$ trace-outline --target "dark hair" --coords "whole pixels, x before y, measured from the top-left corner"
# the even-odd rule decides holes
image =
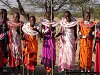
[[[65,11],[64,14],[66,14],[66,13],[71,16],[72,16],[70,11]]]
[[[20,19],[20,13],[18,12],[14,12],[13,16],[15,13]]]
[[[2,13],[2,18],[7,19],[7,10],[5,9],[0,9]]]
[[[91,16],[91,15],[90,11],[86,11],[84,12],[83,13],[83,19],[86,13],[87,14],[90,16]]]
[[[51,19],[51,15],[52,13],[52,21],[54,18],[54,12],[50,13],[52,12],[51,11],[47,11],[45,14],[45,17],[49,20]]]
[[[29,19],[29,21],[31,17],[32,18],[36,21],[36,18],[33,14],[33,16],[30,16]]]
[[[4,14],[4,18],[7,18],[7,10],[5,9],[1,9],[3,14]]]
[[[7,17],[7,10],[5,9],[0,9],[2,16],[2,17],[6,23],[7,20],[9,20]]]

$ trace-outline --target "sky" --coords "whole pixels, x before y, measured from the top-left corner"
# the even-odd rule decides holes
[[[32,6],[28,6],[24,4],[26,4],[24,0],[20,0],[24,2],[21,2],[23,7],[24,7],[25,11],[33,11],[36,10],[34,11],[38,11],[38,9],[35,9],[35,7],[34,10],[32,10],[33,8]],[[17,3],[16,0],[8,0],[11,6],[16,7],[17,7]],[[0,8],[5,8],[9,10],[10,9],[6,6],[4,6],[4,4],[0,2]],[[39,10],[42,11],[40,8]]]
[[[26,0],[21,0],[22,2],[22,4],[25,10],[25,11],[29,12],[27,11],[33,11],[31,12],[35,11],[36,12],[43,11],[43,9],[38,9],[40,8],[36,9],[38,8],[34,8],[31,6],[24,5],[26,4],[25,1]],[[11,6],[16,7],[17,7],[17,3],[16,0],[8,0]],[[5,6],[4,5],[4,4],[0,2],[0,8],[5,8],[9,10],[9,8]],[[100,3],[100,0],[98,0],[99,2],[97,3]],[[95,1],[96,0],[94,0],[94,1]]]

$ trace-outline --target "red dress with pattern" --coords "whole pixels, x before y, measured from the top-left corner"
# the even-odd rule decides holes
[[[9,54],[9,64],[11,67],[15,67],[22,64],[22,57],[21,53],[22,55],[21,42],[21,37],[19,33],[17,33],[21,31],[19,30],[18,32],[18,28],[21,29],[20,27],[21,27],[23,23],[22,22],[16,23],[12,22],[14,21],[10,21],[8,22],[9,30],[9,45],[10,49]]]
[[[94,71],[97,72],[99,72],[100,74],[100,31],[97,31],[96,36],[97,37],[96,42],[96,52],[95,63],[95,67]]]

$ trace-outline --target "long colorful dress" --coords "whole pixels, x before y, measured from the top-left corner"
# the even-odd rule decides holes
[[[76,38],[77,34],[76,27],[77,29],[76,24],[77,26],[77,21],[73,21],[69,23],[65,21],[67,20],[65,19],[63,20],[62,18],[61,25],[61,33],[62,33],[60,41],[60,47],[59,56],[59,60],[58,67],[59,65],[58,70],[60,72],[66,70],[64,69],[73,70],[74,68],[75,62],[75,58],[76,52],[75,54],[76,50],[76,47],[75,40],[77,37]]]
[[[98,29],[96,32],[96,54],[95,61],[94,72],[96,72],[100,73],[100,25]]]
[[[3,42],[4,38],[4,35],[2,25],[2,19],[0,19],[0,68],[2,68],[4,64],[3,63],[3,58],[4,60],[3,56],[3,52],[4,40]]]
[[[52,68],[52,61],[53,63],[53,67],[55,65],[56,57],[56,51],[55,38],[53,34],[51,37],[52,31],[50,29],[48,23],[49,25],[49,21],[48,20],[44,20],[42,23],[43,27],[43,34],[44,32],[43,41],[42,54],[41,64],[42,64],[46,67]],[[56,26],[56,22],[52,22],[52,25]]]
[[[84,69],[88,68],[86,69],[91,70],[92,62],[92,50],[93,44],[93,40],[92,31],[93,33],[95,23],[91,21],[90,23],[88,22],[87,24],[87,22],[83,20],[83,21],[80,22],[80,27],[79,25],[80,29],[79,28],[81,36],[80,41],[80,67]],[[89,37],[88,35],[89,33]]]
[[[7,48],[8,40],[7,29],[8,31],[7,27],[7,23],[5,21],[4,23],[2,19],[0,19],[0,67],[4,67],[2,66],[7,63],[7,56],[8,58],[7,52],[8,54]],[[5,59],[5,57],[6,57],[6,58]],[[6,60],[6,61],[5,62],[5,60]]]
[[[37,65],[37,59],[38,45],[38,40],[36,38],[36,34],[38,34],[36,31],[32,30],[31,25],[30,27],[30,23],[28,23],[24,24],[24,26],[22,27],[23,33],[24,31],[25,43],[24,41],[25,48],[23,49],[24,55],[24,64],[25,64],[27,69],[30,70],[34,70],[36,65]],[[38,29],[39,29],[39,27],[36,23],[34,27]]]
[[[9,63],[10,67],[14,67],[18,66],[22,64],[22,55],[21,42],[21,33],[20,35],[21,31],[21,26],[24,24],[22,22],[18,23],[12,22],[14,21],[10,21],[8,22],[9,30],[9,48],[10,46],[9,55]]]

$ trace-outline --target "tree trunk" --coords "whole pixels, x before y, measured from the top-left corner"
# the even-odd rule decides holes
[[[21,4],[20,0],[17,0],[19,10],[21,15],[23,15],[26,20],[30,19],[29,18],[29,14],[25,12],[22,5]]]

